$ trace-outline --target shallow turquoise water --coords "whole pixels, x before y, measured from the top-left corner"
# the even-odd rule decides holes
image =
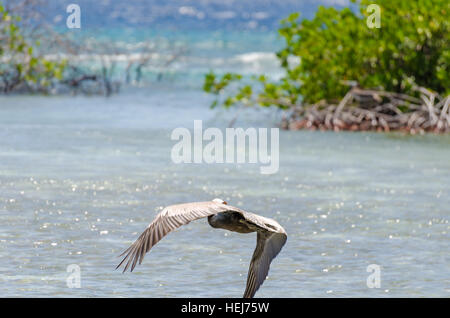
[[[212,229],[205,220],[196,221],[164,238],[131,274],[113,270],[119,261],[118,256],[145,228],[161,206],[181,202],[223,198],[231,204],[277,220],[284,226],[289,235],[287,243],[278,257],[273,261],[269,277],[256,296],[263,297],[335,297],[348,296],[373,297],[450,296],[449,214],[450,210],[450,138],[446,136],[404,136],[396,134],[309,132],[280,131],[280,171],[272,176],[259,174],[259,165],[240,164],[173,164],[170,159],[170,151],[175,142],[169,139],[174,127],[192,128],[194,119],[204,119],[204,125],[225,128],[234,113],[208,110],[209,98],[197,90],[160,88],[138,93],[127,93],[107,99],[100,97],[0,97],[0,296],[123,297],[240,297],[244,290],[248,265],[256,241],[255,234],[238,234]],[[280,115],[276,111],[248,111],[240,114],[236,126],[271,127],[277,125]],[[81,267],[81,289],[71,289],[66,286],[67,268],[72,263]],[[381,265],[381,288],[369,289],[366,284],[368,264]]]

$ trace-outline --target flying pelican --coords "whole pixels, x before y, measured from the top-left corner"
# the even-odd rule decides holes
[[[287,234],[281,225],[272,219],[261,216],[230,206],[224,201],[220,199],[215,199],[211,201],[187,203],[169,206],[163,209],[148,226],[147,228],[131,246],[119,256],[126,255],[116,268],[117,269],[127,260],[123,272],[125,272],[129,267],[132,272],[138,262],[141,264],[145,254],[158,242],[166,235],[177,228],[190,222],[201,218],[208,217],[208,223],[214,228],[220,228],[239,233],[246,233],[257,232],[257,243],[250,264],[248,274],[246,287],[243,298],[252,298],[256,292],[266,279],[271,261],[276,257],[284,245],[287,239]]]

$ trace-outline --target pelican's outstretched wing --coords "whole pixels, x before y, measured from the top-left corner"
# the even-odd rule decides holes
[[[116,268],[120,267],[128,258],[123,271],[124,273],[131,264],[131,270],[132,272],[137,262],[141,263],[146,253],[159,241],[170,232],[179,227],[197,219],[210,216],[218,213],[233,210],[234,208],[225,204],[218,203],[211,201],[205,202],[198,202],[175,205],[169,206],[163,209],[148,226],[147,228],[131,246],[119,256],[126,255]]]
[[[261,228],[257,232],[257,243],[249,268],[246,289],[243,296],[245,298],[252,298],[256,292],[263,283],[267,276],[271,262],[278,254],[284,245],[287,239],[287,235],[285,231],[276,221],[246,212],[244,216],[246,220]]]

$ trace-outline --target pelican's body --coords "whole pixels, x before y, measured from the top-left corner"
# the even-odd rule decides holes
[[[240,233],[246,233],[257,232],[257,244],[250,264],[246,289],[244,293],[244,297],[253,297],[255,293],[263,283],[267,275],[271,261],[275,258],[286,242],[287,235],[284,229],[274,220],[241,210],[237,208],[230,206],[224,201],[220,199],[214,199],[213,201],[189,203],[169,206],[164,209],[158,214],[154,220],[140,236],[122,255],[127,254],[117,267],[118,268],[128,259],[124,269],[124,273],[131,264],[131,272],[137,263],[141,264],[146,252],[167,234],[171,231],[194,220],[205,217],[208,217],[208,223],[214,228],[219,228]]]

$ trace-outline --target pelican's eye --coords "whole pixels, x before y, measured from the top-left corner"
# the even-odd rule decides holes
[[[265,223],[265,225],[269,228],[274,229],[272,230],[276,230],[276,227],[273,226],[269,224]]]

